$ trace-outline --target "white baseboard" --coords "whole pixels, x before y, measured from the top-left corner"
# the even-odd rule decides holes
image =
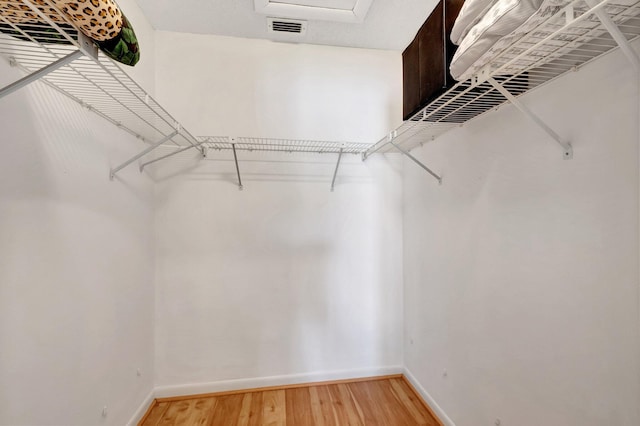
[[[153,401],[155,397],[155,390],[152,390],[143,401],[130,420],[127,424],[127,426],[136,426],[148,409],[150,405]]]
[[[230,380],[201,383],[194,383],[177,385],[159,386],[155,388],[155,398],[182,396],[247,389],[308,383],[337,380],[353,379],[398,374],[403,374],[403,366],[393,366],[391,367],[385,367],[350,370],[308,373],[243,379]]]
[[[403,373],[404,375],[418,392],[420,393],[420,395],[434,412],[438,417],[444,424],[446,426],[455,426],[455,423],[451,420],[440,406],[436,402],[431,396],[422,386],[409,370],[405,366]]]

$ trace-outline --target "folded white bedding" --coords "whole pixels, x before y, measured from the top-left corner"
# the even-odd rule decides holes
[[[452,76],[458,80],[464,80],[470,77],[468,71],[497,41],[513,32],[521,26],[539,10],[544,0],[498,0],[487,12],[469,31],[462,41],[452,61],[450,69]],[[552,2],[558,0],[546,0]]]
[[[463,5],[457,17],[451,32],[450,35],[450,39],[454,44],[459,45],[472,27],[483,17],[492,5],[499,0],[466,0]]]
[[[583,43],[589,41],[581,35],[589,33],[591,38],[597,38],[604,30],[593,31],[599,24],[596,18],[583,20],[575,24],[571,33],[564,34],[549,45],[531,52],[523,56],[518,49],[508,50],[510,46],[529,34],[534,34],[537,41],[551,35],[553,25],[542,28],[543,24],[569,4],[574,2],[574,13],[578,16],[587,11],[602,0],[592,0],[576,2],[572,0],[544,0],[537,10],[516,29],[501,37],[497,36],[501,31],[497,27],[487,28],[487,23],[496,21],[481,19],[477,25],[484,25],[484,32],[482,27],[472,29],[461,45],[452,62],[451,71],[454,78],[463,81],[470,78],[491,62],[494,66],[494,70],[504,64],[516,55],[520,55],[515,61],[511,61],[509,66],[502,68],[501,74],[515,74],[534,65],[539,66],[554,58],[548,55],[564,44],[581,37]],[[603,8],[618,26],[639,13],[632,14],[628,12],[630,6],[638,4],[639,0],[614,0]],[[560,14],[557,19],[565,19]],[[482,37],[477,35],[483,31]],[[471,42],[475,41],[476,47]]]

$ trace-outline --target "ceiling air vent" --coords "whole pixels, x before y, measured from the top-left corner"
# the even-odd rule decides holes
[[[278,18],[267,18],[268,32],[273,34],[295,36],[302,36],[306,34],[307,25],[307,21],[297,20]]]

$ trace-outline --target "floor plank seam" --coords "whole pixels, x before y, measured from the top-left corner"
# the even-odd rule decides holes
[[[284,426],[375,425],[396,426],[404,425],[445,426],[404,375],[396,375],[302,384],[288,385],[258,389],[238,390],[180,397],[155,398],[137,426],[193,425]]]

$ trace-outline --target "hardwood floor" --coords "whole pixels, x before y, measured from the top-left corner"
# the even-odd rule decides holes
[[[378,425],[382,426],[413,425],[442,426],[402,376],[395,376],[361,381],[347,381],[254,390],[243,392],[239,391],[179,398],[156,399],[139,426],[196,425],[225,426],[299,426]]]

